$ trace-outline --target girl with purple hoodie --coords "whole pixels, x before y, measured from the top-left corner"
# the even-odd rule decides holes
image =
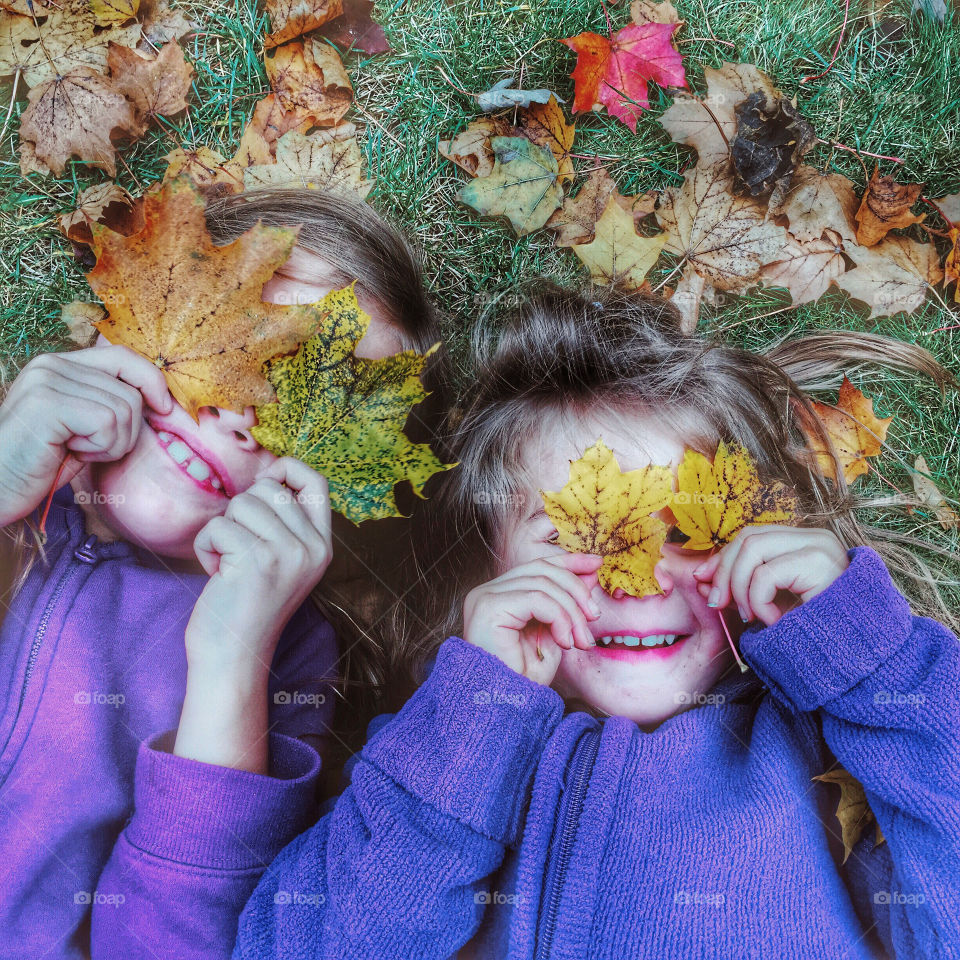
[[[202,406],[197,423],[170,395],[160,368],[125,346],[110,345],[101,334],[93,347],[38,356],[25,365],[0,405],[0,513],[3,605],[0,632],[0,958],[55,960],[90,956],[91,917],[100,910],[125,929],[136,930],[145,911],[154,919],[153,935],[122,956],[169,957],[159,923],[174,912],[100,876],[139,797],[171,792],[205,825],[205,837],[185,831],[183,821],[158,826],[159,834],[176,833],[177,855],[197,870],[229,870],[232,895],[242,902],[273,855],[313,821],[320,765],[329,745],[333,680],[341,680],[334,632],[312,593],[331,563],[334,539],[325,478],[296,458],[276,458],[252,438],[255,413]],[[420,268],[405,241],[364,203],[307,189],[266,189],[208,203],[207,225],[216,242],[228,243],[259,221],[301,228],[289,259],[262,288],[266,303],[311,303],[352,282],[372,321],[356,353],[376,359],[410,346],[421,351],[436,340],[436,322],[420,280]],[[211,942],[233,943],[237,910],[206,914],[201,924]],[[224,809],[218,796],[240,790],[243,801]],[[44,516],[44,503],[58,475],[61,481]],[[207,792],[190,789],[199,769]],[[42,518],[46,541],[34,537]]]
[[[925,350],[879,336],[835,330],[781,343],[762,355],[682,333],[673,307],[639,296],[597,302],[548,287],[531,297],[480,365],[477,392],[461,421],[452,452],[461,465],[445,479],[449,550],[429,573],[450,613],[439,634],[423,636],[422,659],[436,652],[428,677],[399,712],[379,725],[352,766],[352,782],[324,817],[285,848],[267,870],[242,913],[233,957],[529,960],[817,958],[928,960],[960,956],[960,645],[945,622],[958,626],[919,550],[921,544],[867,527],[856,514],[868,501],[825,477],[802,426],[837,456],[812,410],[808,390],[837,386],[840,371],[872,362],[952,380]],[[663,593],[640,598],[599,588],[599,557],[563,552],[540,492],[563,488],[572,462],[602,437],[623,471],[679,462],[690,447],[712,458],[720,441],[746,446],[764,480],[789,484],[798,500],[801,525],[749,525],[715,554],[687,549],[667,507],[655,514],[672,528],[654,572]],[[813,778],[841,767],[860,783],[875,821],[843,856],[835,786]],[[175,837],[167,841],[166,892],[190,919],[230,893],[230,869],[210,870],[200,899],[182,898]],[[110,875],[135,887],[154,866],[143,851],[127,850]],[[173,824],[185,805],[171,794],[138,824],[142,835]],[[196,843],[196,830],[218,838],[228,864],[241,846],[188,815],[183,842]],[[201,956],[186,933],[176,956]],[[742,674],[732,659],[732,641],[751,670]],[[914,596],[913,610],[893,578]]]

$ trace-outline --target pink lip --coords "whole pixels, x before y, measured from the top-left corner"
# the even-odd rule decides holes
[[[178,464],[170,458],[172,463],[199,488],[218,497],[226,496],[231,499],[236,493],[236,487],[221,460],[213,454],[206,448],[193,436],[186,436],[177,430],[157,421],[149,415],[144,415],[145,420],[155,435],[158,445],[163,446],[156,434],[159,431],[167,432],[179,438],[214,469],[219,476],[223,484],[223,491],[217,491],[208,484],[198,481],[185,470],[182,465]]]
[[[635,660],[639,654],[646,658],[653,657],[661,659],[668,659],[684,646],[690,635],[683,636],[670,646],[654,647],[645,647],[641,644],[636,647],[613,646],[605,647],[598,644],[589,653],[611,659],[625,661]],[[637,636],[641,638],[661,634],[668,634],[674,632],[669,630],[649,630],[645,633],[641,633],[622,631],[603,632],[600,636]]]

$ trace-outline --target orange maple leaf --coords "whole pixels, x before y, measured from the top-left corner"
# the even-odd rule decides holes
[[[572,76],[575,84],[574,113],[605,108],[635,132],[638,118],[643,111],[649,109],[648,82],[652,81],[664,87],[687,87],[682,57],[671,44],[671,38],[680,23],[643,22],[630,24],[608,37],[589,32],[558,40],[579,54]]]
[[[282,306],[261,301],[263,285],[288,258],[299,231],[257,224],[229,245],[215,246],[206,230],[203,199],[188,177],[179,177],[147,192],[143,199],[144,229],[132,236],[126,237],[96,222],[89,223],[97,265],[86,277],[109,311],[107,317],[93,324],[111,343],[127,345],[162,369],[172,395],[196,421],[200,406],[211,405],[242,412],[246,406],[274,402],[277,394],[260,369],[266,360],[290,352],[315,332],[324,316],[314,305]]]
[[[814,410],[827,431],[842,466],[846,483],[850,483],[858,476],[868,471],[867,457],[873,457],[879,454],[893,417],[877,418],[873,411],[873,403],[844,376],[837,403],[833,406],[813,401]],[[834,460],[825,445],[800,422],[812,449],[816,452],[819,466],[826,477],[837,480]]]

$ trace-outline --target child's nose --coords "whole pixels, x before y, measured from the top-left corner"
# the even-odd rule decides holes
[[[254,406],[248,405],[241,414],[228,409],[211,406],[200,407],[199,415],[201,419],[216,420],[218,428],[225,432],[231,432],[242,449],[255,450],[259,445],[249,432],[250,428],[257,423]]]

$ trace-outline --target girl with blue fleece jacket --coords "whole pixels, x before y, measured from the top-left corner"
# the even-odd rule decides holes
[[[840,464],[799,383],[826,384],[840,367],[872,358],[945,376],[926,352],[871,335],[826,333],[779,345],[764,356],[681,334],[673,308],[642,297],[595,302],[547,288],[530,300],[481,365],[478,392],[458,429],[454,470],[443,495],[459,545],[430,575],[457,597],[429,676],[400,712],[379,726],[353,765],[351,783],[324,818],[285,848],[265,873],[240,918],[235,958],[480,958],[494,960],[684,958],[943,958],[960,956],[960,644],[945,624],[911,610],[887,566],[922,588],[916,606],[956,624],[921,563],[859,524],[843,480],[827,482],[806,432],[812,431],[833,466]],[[800,525],[751,524],[715,553],[690,550],[667,507],[655,513],[670,529],[654,571],[661,592],[641,597],[599,588],[600,557],[563,551],[540,492],[561,489],[571,466],[601,436],[624,471],[680,462],[690,447],[712,457],[720,441],[745,445],[765,482],[786,482],[797,496]],[[119,850],[111,877],[161,888],[192,918],[229,895],[232,878],[206,846],[202,864],[178,858],[178,835],[158,838],[157,824],[175,821],[179,790],[201,791],[216,778],[195,764],[173,790],[145,790],[128,833],[140,838]],[[881,833],[865,828],[845,859],[836,815],[838,788],[813,778],[841,767],[860,783]],[[187,808],[182,830],[195,846],[204,826]],[[217,856],[230,862],[236,847],[218,830]],[[737,670],[727,629],[751,671]],[[243,794],[224,795],[228,814]]]

